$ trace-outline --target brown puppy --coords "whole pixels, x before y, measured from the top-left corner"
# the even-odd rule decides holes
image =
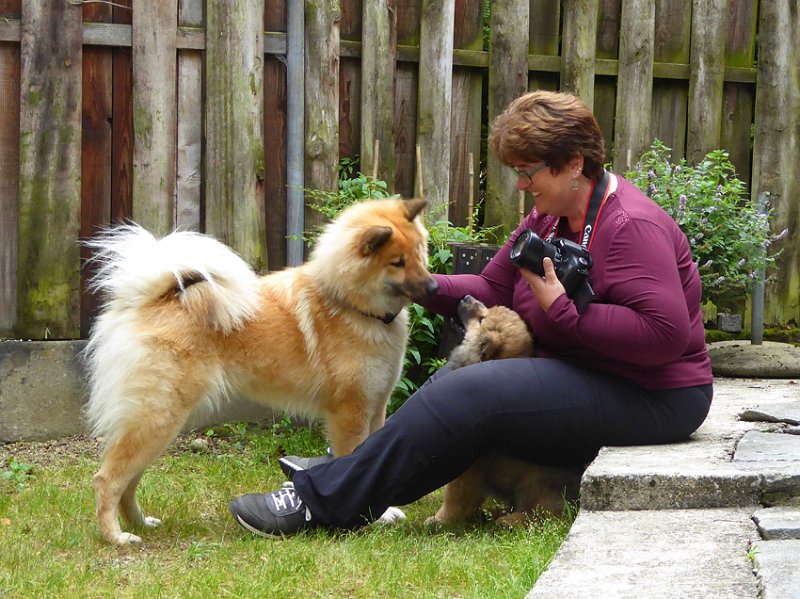
[[[105,447],[102,466],[95,476],[97,516],[102,535],[108,542],[121,545],[142,539],[120,529],[118,508],[131,525],[156,527],[161,521],[144,516],[135,496],[144,469],[164,451],[196,406],[239,394],[272,407],[323,419],[335,455],[347,454],[384,423],[386,403],[400,375],[407,338],[408,319],[405,307],[411,298],[434,293],[437,285],[427,270],[427,233],[418,215],[426,203],[422,200],[389,199],[360,202],[347,209],[323,232],[307,264],[259,277],[230,249],[208,236],[180,231],[159,239],[137,226],[119,227],[90,242],[101,266],[94,287],[106,293],[108,300],[94,327],[87,350],[92,389],[86,411],[95,435],[104,437]]]
[[[534,464],[494,452],[479,459],[463,474],[445,487],[443,504],[431,521],[440,524],[453,525],[477,516],[480,508],[488,496],[494,496],[506,503],[511,511],[496,518],[498,524],[509,526],[524,522],[539,510],[561,515],[565,500],[576,500],[583,468],[568,469]],[[514,311],[502,306],[489,308],[469,295],[459,303],[458,315],[465,328],[464,341],[452,351],[449,361],[455,369],[486,360],[533,356],[534,352],[532,338],[524,322]]]

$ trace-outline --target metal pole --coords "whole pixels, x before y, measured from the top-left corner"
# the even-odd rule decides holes
[[[763,345],[764,298],[765,270],[763,265],[756,271],[752,287],[751,306],[751,345]],[[757,204],[757,210],[758,214],[768,215],[770,210],[769,203],[770,192],[763,192],[758,195]],[[762,247],[760,251],[762,259],[766,254],[766,247]]]
[[[304,230],[304,143],[305,139],[304,122],[304,33],[305,21],[304,16],[305,0],[289,0],[287,4],[287,122],[287,266],[296,266],[304,261],[304,243],[302,238]]]

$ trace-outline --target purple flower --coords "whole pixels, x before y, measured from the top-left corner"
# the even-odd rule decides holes
[[[737,267],[740,268],[744,265],[746,261],[745,258],[743,258],[737,263]]]
[[[706,268],[711,266],[713,263],[714,262],[713,259],[709,259],[708,261],[703,264],[702,268]]]
[[[648,178],[652,180],[656,178],[655,172],[651,169],[648,172]]]
[[[718,285],[725,281],[725,277],[723,276],[719,276],[714,282],[715,285]]]
[[[776,238],[776,240],[780,240],[784,238],[788,235],[788,228],[783,229]]]

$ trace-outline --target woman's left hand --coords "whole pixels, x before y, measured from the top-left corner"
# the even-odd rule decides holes
[[[526,281],[537,298],[543,311],[547,312],[551,305],[558,297],[566,292],[564,287],[558,279],[556,275],[551,258],[545,257],[543,263],[544,277],[540,276],[529,270],[522,267],[521,274]]]

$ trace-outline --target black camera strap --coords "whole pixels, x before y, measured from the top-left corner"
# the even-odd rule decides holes
[[[580,244],[584,249],[589,250],[592,242],[594,233],[596,229],[600,214],[609,194],[610,186],[610,174],[604,169],[604,173],[600,180],[593,183],[583,223],[581,227],[580,237]],[[554,226],[546,241],[552,241],[561,222],[566,217],[562,217]]]

